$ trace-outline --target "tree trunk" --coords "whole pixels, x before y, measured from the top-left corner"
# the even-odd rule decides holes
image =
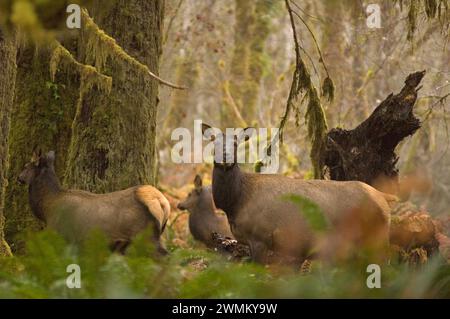
[[[108,95],[94,87],[87,91],[79,102],[73,125],[72,140],[64,183],[69,186],[99,192],[107,192],[121,189],[139,184],[154,184],[156,176],[155,154],[156,116],[158,101],[158,83],[152,79],[140,68],[130,62],[130,58],[139,61],[157,75],[161,50],[164,0],[149,1],[143,0],[119,0],[107,8],[101,8],[103,2],[97,1],[92,12],[99,27],[116,40],[117,44],[131,57],[125,57],[118,47],[112,47],[103,52],[106,59],[100,62],[98,48],[93,48],[80,41],[82,62],[96,66],[100,71],[113,77],[112,92]],[[85,34],[85,41],[89,42],[89,37],[97,37],[93,43],[98,43],[108,37],[100,32],[95,34]]]
[[[35,45],[30,43],[21,48],[18,58],[18,65],[14,107],[11,117],[10,150],[11,165],[8,175],[8,186],[6,198],[6,237],[13,251],[22,252],[23,244],[22,235],[28,231],[42,229],[44,225],[31,212],[28,202],[28,188],[17,183],[17,179],[25,164],[30,161],[31,155],[34,149],[39,149],[43,151],[56,150],[56,169],[59,177],[64,173],[67,150],[70,143],[71,126],[75,110],[75,102],[78,96],[78,79],[67,74],[59,74],[53,82],[50,75],[50,61],[52,52],[47,48],[40,47],[37,51]]]
[[[164,145],[165,143],[170,144],[170,140],[171,130],[177,127],[183,127],[185,123],[184,122],[190,111],[186,106],[191,105],[190,98],[192,96],[188,90],[177,90],[173,92],[172,91],[169,103],[169,111],[163,127],[162,132],[164,139],[160,145]],[[198,78],[198,73],[196,64],[190,52],[188,57],[180,57],[175,62],[176,83],[188,83],[191,91],[194,87]]]
[[[413,114],[413,109],[417,96],[417,87],[425,74],[425,71],[410,74],[405,81],[405,85],[399,94],[394,95],[391,93],[374,111],[368,118],[353,130],[346,130],[338,128],[334,128],[327,133],[325,151],[321,154],[325,164],[329,170],[331,179],[340,181],[351,180],[358,180],[382,189],[381,190],[392,193],[398,193],[398,170],[396,166],[398,158],[395,152],[396,146],[406,137],[413,134],[420,127],[421,123]]]
[[[231,64],[229,84],[225,84],[224,90],[229,90],[229,94],[232,98],[235,105],[241,114],[245,122],[250,125],[254,121],[257,116],[257,109],[259,90],[265,67],[265,44],[271,30],[270,14],[273,7],[277,4],[273,1],[259,0],[253,2],[236,0],[235,15],[236,22],[235,23],[234,49]],[[230,110],[230,106],[224,105],[227,106],[223,111],[223,126],[228,127],[235,127],[238,123],[228,114],[234,114]],[[224,93],[228,96],[228,91]],[[227,101],[228,104],[232,102]]]
[[[0,27],[0,69],[2,70],[0,74],[0,256],[7,256],[11,255],[11,250],[4,237],[4,219],[3,212],[4,208],[5,192],[7,184],[6,174],[8,170],[8,139],[10,124],[10,118],[14,97],[14,91],[16,76],[16,59],[17,47],[14,35],[4,34]]]
[[[334,21],[335,17],[340,17],[345,15],[345,6],[347,2],[337,1],[325,1],[322,3],[325,19],[334,22],[323,24],[322,32],[321,47],[323,51],[324,60],[327,65],[328,70],[331,77],[335,83],[344,82],[343,78],[349,74],[346,71],[347,65],[346,61],[347,55],[344,54],[344,24],[347,20],[341,19]],[[336,106],[340,103],[332,103],[325,109],[326,117],[329,123],[339,123],[340,109]],[[335,90],[335,96],[334,101],[342,101],[346,95],[344,91],[346,87]],[[321,78],[325,80],[327,73],[321,67]],[[340,61],[340,63],[332,63],[332,61]]]
[[[254,121],[257,117],[259,92],[261,85],[261,80],[263,79],[264,71],[267,67],[267,63],[265,55],[266,50],[265,49],[266,41],[270,34],[271,30],[271,18],[270,14],[275,5],[275,1],[257,0],[255,3],[255,17],[252,29],[252,34],[250,39],[248,39],[250,43],[250,56],[248,77],[242,102],[242,114],[245,120],[252,125],[254,125],[249,121]]]

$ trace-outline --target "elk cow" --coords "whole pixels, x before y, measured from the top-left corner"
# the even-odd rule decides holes
[[[241,171],[237,162],[237,148],[239,143],[249,138],[254,129],[246,128],[239,134],[230,137],[213,129],[208,124],[202,124],[203,135],[214,143],[214,161],[212,191],[215,205],[226,213],[233,234],[238,241],[249,244],[252,258],[256,262],[267,263],[270,250],[286,260],[296,259],[299,263],[311,257],[311,251],[317,255],[330,255],[330,247],[336,248],[336,246],[348,246],[349,242],[354,250],[365,250],[369,247],[374,251],[385,253],[389,242],[390,207],[388,202],[395,200],[395,197],[378,191],[365,183],[355,181],[343,182],[320,180],[300,180],[278,175],[246,173]],[[284,198],[288,194],[297,195],[316,203],[321,210],[329,226],[329,247],[318,248],[318,237],[299,210],[298,206]]]
[[[54,168],[55,153],[51,150],[47,155],[33,154],[32,160],[25,167],[19,177],[19,182],[29,185],[29,201],[33,214],[59,233],[67,240],[74,243],[83,241],[91,230],[97,229],[102,230],[109,240],[112,249],[123,253],[128,245],[136,235],[151,225],[153,232],[152,239],[160,253],[165,254],[166,252],[160,241],[160,236],[164,230],[170,211],[170,206],[168,201],[160,191],[149,185],[136,186],[124,190],[103,194],[97,194],[80,190],[70,190],[62,188],[56,175]]]

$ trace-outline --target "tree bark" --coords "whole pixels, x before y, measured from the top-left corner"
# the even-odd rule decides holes
[[[395,152],[396,146],[406,137],[415,133],[422,123],[413,115],[413,109],[417,96],[417,88],[426,72],[422,71],[411,74],[406,78],[404,88],[396,95],[390,94],[373,112],[369,117],[353,130],[346,130],[338,128],[331,129],[327,134],[325,150],[322,155],[325,165],[328,169],[332,180],[359,180],[391,193],[398,193],[398,170],[396,166],[398,158]]]
[[[95,59],[89,59],[94,54],[85,47],[81,49],[81,61],[87,64],[93,63],[102,72],[113,78],[112,92],[108,95],[94,87],[90,89],[79,102],[73,125],[72,139],[65,179],[67,186],[99,192],[107,192],[121,189],[139,184],[154,184],[156,177],[155,143],[156,133],[156,117],[158,101],[158,83],[143,73],[142,69],[130,64],[128,60],[116,52],[117,48],[105,53],[108,57],[103,64],[97,65]],[[96,2],[92,11],[97,25],[116,40],[117,44],[131,57],[146,66],[154,73],[158,74],[159,60],[162,49],[162,32],[164,0],[149,1],[143,0],[118,0],[105,9],[100,1]]]
[[[8,139],[10,124],[10,118],[14,97],[14,90],[17,70],[16,63],[17,43],[14,35],[5,34],[0,27],[0,68],[2,71],[0,74],[0,256],[7,256],[11,255],[11,250],[4,237],[4,216],[5,192],[7,184],[6,174],[8,170],[9,163],[8,162]]]
[[[78,78],[67,74],[59,74],[53,82],[50,75],[50,61],[52,52],[47,48],[42,47],[37,51],[34,44],[30,43],[21,48],[17,61],[18,65],[14,107],[11,117],[10,150],[11,165],[8,175],[8,187],[6,197],[6,237],[14,252],[21,252],[24,247],[22,237],[24,233],[41,229],[45,226],[34,216],[29,207],[28,188],[17,183],[17,179],[25,164],[30,161],[33,150],[38,149],[45,151],[54,150],[56,154],[56,169],[58,176],[62,176],[65,168],[66,157],[71,135],[71,126],[75,111],[75,103],[78,97]]]

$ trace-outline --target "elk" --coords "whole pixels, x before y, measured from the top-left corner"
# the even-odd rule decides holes
[[[248,140],[254,131],[253,127],[244,129],[238,134],[228,136],[203,123],[202,131],[205,137],[214,143],[214,161],[212,191],[215,205],[226,213],[233,234],[237,240],[249,245],[252,259],[257,262],[269,263],[270,251],[280,256],[279,260],[294,260],[299,263],[314,256],[329,257],[337,252],[337,246],[363,250],[369,247],[384,254],[389,242],[390,207],[389,202],[394,201],[395,197],[378,191],[365,183],[354,181],[343,182],[324,180],[299,180],[280,175],[248,173],[241,171],[237,162],[237,146],[243,141]],[[318,204],[329,226],[327,245],[321,245],[318,237],[294,203],[285,199],[286,194],[295,194]]]
[[[226,216],[217,214],[213,200],[211,187],[203,187],[201,177],[197,174],[194,180],[195,188],[189,193],[188,197],[178,204],[178,209],[183,210],[187,210],[190,212],[189,219],[189,229],[194,238],[195,239],[206,244],[209,248],[214,248],[216,245],[212,237],[214,232],[229,238],[234,239],[229,226]]]
[[[161,192],[152,186],[148,185],[135,186],[124,190],[103,194],[95,194],[87,191],[66,189],[62,188],[54,169],[55,153],[51,151],[44,155],[34,153],[31,162],[27,163],[18,179],[20,183],[28,185],[29,193],[29,204],[34,215],[46,223],[48,227],[58,232],[68,241],[72,243],[82,242],[91,231],[95,229],[102,230],[109,240],[111,249],[123,253],[134,237],[148,227],[152,228],[152,241],[160,254],[167,253],[160,241],[160,236],[164,230],[170,211],[170,206],[168,201]]]

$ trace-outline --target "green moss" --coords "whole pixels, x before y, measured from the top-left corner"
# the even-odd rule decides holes
[[[158,83],[148,75],[149,69],[157,73],[161,46],[161,25],[163,10],[162,1],[149,2],[141,0],[127,1],[118,1],[99,16],[98,25],[88,16],[87,11],[83,11],[84,28],[81,33],[81,39],[85,45],[80,52],[82,64],[91,64],[99,71],[113,78],[111,94],[105,94],[97,87],[90,87],[79,99],[72,127],[72,139],[69,151],[64,183],[69,186],[100,192],[112,191],[140,184],[155,184],[155,148]],[[143,33],[141,39],[136,42],[135,33]],[[145,15],[137,14],[140,12],[150,12]]]
[[[80,83],[80,100],[83,94],[91,89],[95,86],[100,90],[106,94],[110,93],[112,85],[112,78],[99,73],[96,68],[90,65],[84,65],[75,60],[71,53],[59,43],[55,43],[55,47],[51,55],[50,64],[49,66],[51,78],[54,82],[58,69],[62,68],[65,73],[72,71],[78,72],[81,80]]]
[[[295,111],[296,118],[300,117],[299,107],[296,105],[298,97],[301,93],[305,93],[300,103],[306,102],[307,106],[305,118],[307,124],[308,136],[311,142],[311,148],[310,157],[312,162],[315,178],[319,179],[323,178],[323,168],[324,166],[321,155],[324,148],[325,138],[328,127],[325,114],[315,86],[312,81],[310,73],[300,53],[301,48],[298,41],[294,17],[288,1],[285,2],[290,16],[290,20],[293,31],[296,55],[296,67],[293,76],[290,92],[288,98],[286,110],[280,124],[280,140],[283,141],[282,131],[291,111]]]
[[[11,118],[10,143],[10,151],[11,165],[8,174],[8,181],[9,185],[6,196],[6,224],[5,233],[13,251],[19,252],[23,249],[21,236],[29,230],[41,229],[44,225],[34,217],[29,209],[27,188],[17,183],[17,178],[24,166],[29,160],[34,149],[39,147],[43,150],[55,150],[57,155],[56,162],[56,167],[59,177],[64,172],[67,150],[70,141],[72,120],[74,115],[76,101],[78,97],[78,78],[76,74],[59,74],[52,79],[50,72],[50,63],[52,52],[44,47],[37,50],[35,46],[30,43],[23,47],[18,66],[15,106]]]

